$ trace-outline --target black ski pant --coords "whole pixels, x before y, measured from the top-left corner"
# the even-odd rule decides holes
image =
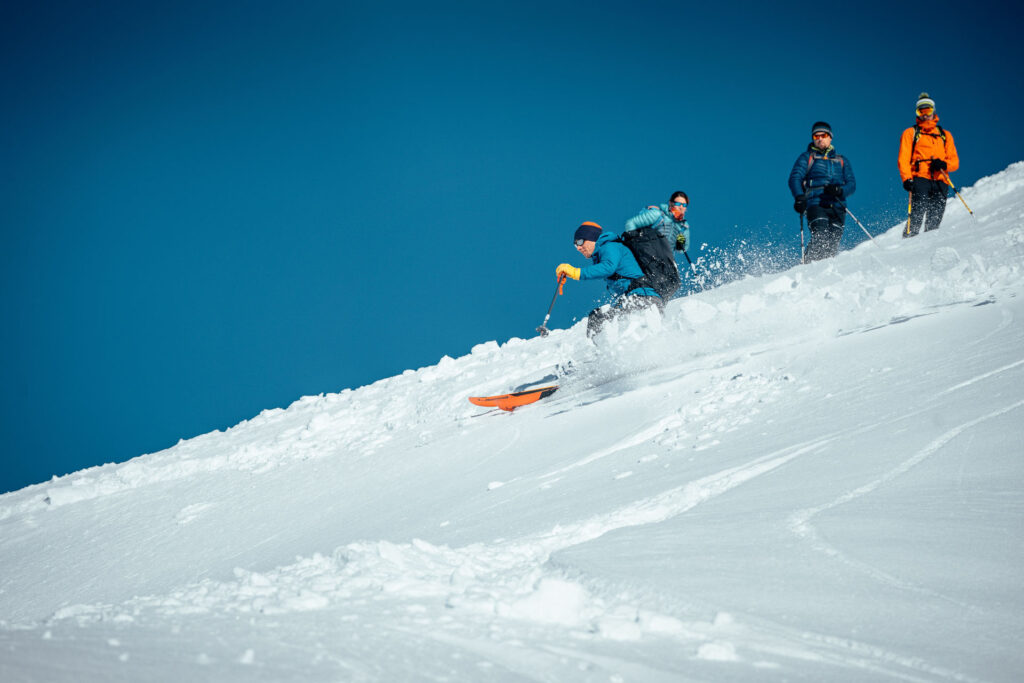
[[[599,333],[604,324],[621,316],[656,306],[659,312],[663,312],[665,301],[659,296],[634,295],[629,294],[620,296],[614,305],[606,305],[592,310],[588,316],[587,335],[590,339]]]
[[[806,213],[810,235],[810,239],[804,255],[805,262],[809,262],[836,256],[844,229],[845,211],[842,206],[834,204],[827,207],[817,205],[807,207]]]
[[[919,177],[914,177],[910,197],[911,211],[907,228],[904,233],[904,237],[916,236],[920,231],[923,223],[925,231],[938,229],[943,218],[948,192],[948,184],[942,181]]]

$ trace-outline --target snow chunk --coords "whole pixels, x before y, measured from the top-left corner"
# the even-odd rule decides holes
[[[927,284],[916,279],[913,278],[906,283],[906,289],[911,293],[916,295],[921,293],[927,288]]]
[[[639,615],[640,622],[644,631],[655,634],[679,636],[687,631],[682,621],[676,618],[655,613],[644,612]]]
[[[739,661],[734,644],[729,642],[712,642],[702,644],[698,649],[697,658],[710,661]]]
[[[890,284],[885,287],[881,297],[882,300],[888,303],[894,303],[898,301],[902,298],[902,293],[903,287],[899,284]]]
[[[702,324],[708,322],[716,316],[718,312],[714,306],[694,299],[686,299],[681,308],[684,316],[689,323],[696,325]]]
[[[626,606],[621,606],[601,617],[598,621],[597,625],[599,633],[604,637],[614,640],[623,641],[637,641],[641,639],[642,633],[637,609]]]
[[[788,276],[782,276],[777,278],[764,287],[763,291],[767,294],[783,294],[788,292],[797,287],[797,282]]]
[[[580,626],[586,621],[583,613],[589,601],[589,594],[583,587],[576,583],[559,579],[545,578],[540,580],[531,594],[511,604],[498,606],[498,613],[503,616],[535,621],[560,624],[567,626]]]
[[[325,596],[319,594],[309,590],[303,589],[297,595],[283,599],[281,603],[281,611],[285,612],[298,611],[312,611],[325,608],[330,604],[330,600]]]
[[[489,341],[484,343],[478,344],[472,347],[471,351],[471,355],[478,356],[484,356],[498,351],[499,347],[496,341]]]
[[[940,247],[935,252],[932,257],[930,266],[933,272],[940,273],[944,273],[956,267],[961,261],[960,257],[956,250],[950,247]]]
[[[741,296],[738,312],[741,316],[759,311],[765,308],[765,304],[763,298],[759,296],[750,294],[745,294]]]

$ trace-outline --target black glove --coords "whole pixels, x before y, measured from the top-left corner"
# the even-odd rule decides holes
[[[798,213],[802,214],[805,212],[807,205],[807,201],[805,197],[798,197],[794,203],[794,210]]]
[[[933,159],[930,163],[930,170],[932,173],[936,173],[944,171],[947,169],[947,164],[944,160],[938,159]]]
[[[906,191],[912,192],[914,188],[914,184],[913,177],[903,181],[903,186]]]
[[[824,187],[824,194],[837,198],[842,198],[844,195],[844,190],[840,185],[836,184],[829,184]]]

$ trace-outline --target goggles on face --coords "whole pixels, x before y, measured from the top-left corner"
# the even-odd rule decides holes
[[[923,118],[928,117],[934,115],[934,108],[930,107],[924,107],[917,110],[917,115]]]
[[[674,201],[670,204],[671,208],[685,208],[688,206],[686,202],[678,201]]]
[[[818,133],[813,133],[812,138],[816,140],[831,137],[830,133],[820,132]]]
[[[575,239],[574,243],[576,247],[582,247],[586,240],[579,238],[580,239]]]

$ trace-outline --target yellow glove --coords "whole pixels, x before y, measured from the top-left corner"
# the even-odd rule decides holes
[[[575,280],[579,280],[580,276],[580,268],[571,266],[570,264],[562,263],[556,269],[556,279],[560,278],[564,275]]]

